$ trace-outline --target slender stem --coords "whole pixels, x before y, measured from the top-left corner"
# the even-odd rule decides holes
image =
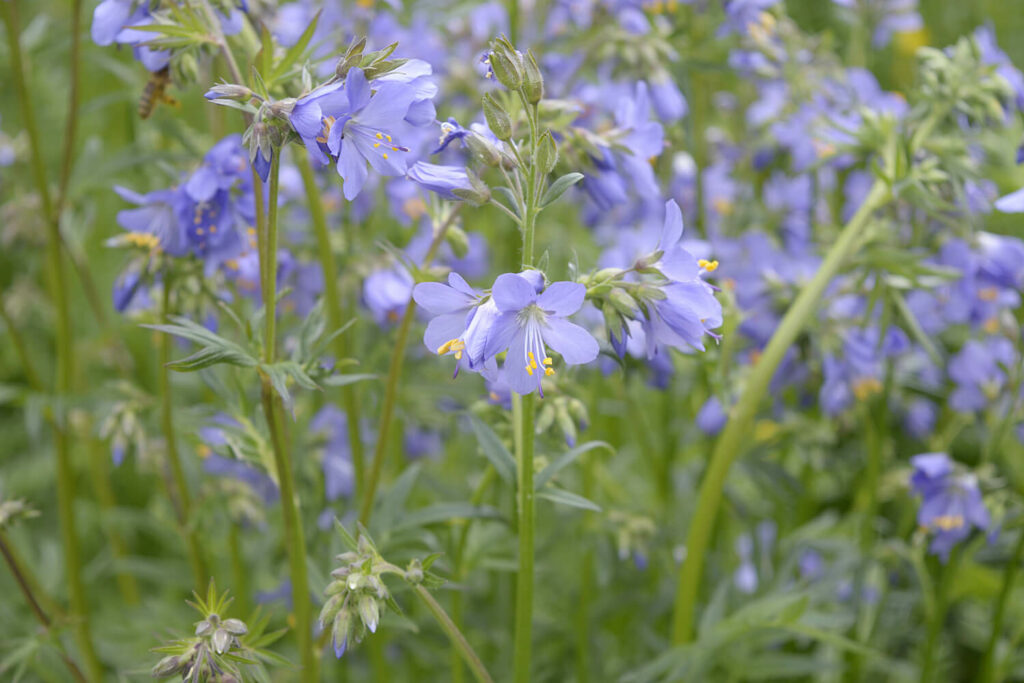
[[[376,489],[378,485],[394,412],[410,329],[416,306],[415,301],[410,297],[402,316],[390,362],[386,383],[384,400],[377,432],[377,439],[372,457],[369,475],[364,487],[359,518],[362,524],[368,525],[372,511]],[[426,268],[431,264],[448,230],[453,223],[462,205],[457,203],[452,209],[446,220],[436,231],[420,268]]]
[[[978,676],[979,683],[993,683],[997,680],[996,653],[1004,622],[1007,604],[1009,603],[1021,562],[1024,557],[1024,529],[1022,529],[1011,558],[1004,570],[1003,583],[999,594],[994,604],[994,614],[992,622],[992,628]]]
[[[329,328],[332,332],[344,326],[345,316],[339,295],[338,274],[321,196],[308,156],[301,151],[294,155],[296,164],[302,177],[317,243],[317,249],[324,280],[324,290]],[[357,494],[361,491],[365,468],[363,444],[360,431],[361,411],[355,387],[351,385],[341,387],[343,409],[346,414],[350,450],[354,468]],[[348,356],[347,338],[344,333],[334,338],[334,353],[338,362]]]
[[[479,683],[494,683],[480,659],[457,626],[451,620],[440,605],[433,597],[428,590],[421,585],[416,585],[414,589],[451,641],[453,645],[460,653]]]
[[[514,680],[518,683],[529,683],[531,676],[532,625],[533,614],[535,527],[534,455],[534,438],[535,394],[522,396],[513,395],[513,418],[517,466],[518,568],[516,583],[514,631]],[[523,202],[522,233],[522,269],[534,266],[534,246],[538,198],[537,155],[540,138],[537,107],[528,103],[521,89],[519,95],[530,125],[530,140],[531,154],[525,182],[526,192]]]
[[[54,390],[56,402],[68,395],[72,389],[73,361],[70,313],[58,221],[50,194],[43,161],[37,120],[27,85],[19,32],[18,0],[7,0],[2,3],[11,61],[11,70],[31,153],[31,167],[46,219],[48,237],[46,247],[50,290],[55,310],[56,379]],[[67,429],[60,405],[54,409],[54,438],[56,457],[58,509],[72,616],[76,619],[76,636],[91,678],[98,679],[102,676],[102,666],[94,649],[88,616],[88,606],[81,577],[81,563],[74,511],[74,478]]]
[[[304,534],[294,482],[293,466],[283,437],[277,396],[267,376],[261,375],[261,393],[262,405],[269,432],[280,493],[292,588],[292,595],[303,680],[314,681],[319,680],[317,659],[312,636],[311,605]],[[265,235],[261,242],[260,261],[266,265],[262,268],[265,315],[263,362],[271,365],[275,358],[277,277],[278,211],[278,193],[281,149],[273,149],[269,181],[269,199]]]
[[[874,211],[886,202],[890,194],[887,185],[879,179],[874,185],[862,205],[843,230],[812,280],[806,285],[785,315],[751,373],[746,387],[716,445],[699,491],[696,509],[688,531],[687,552],[679,577],[673,617],[673,644],[682,644],[692,640],[695,603],[699,588],[705,553],[715,521],[728,471],[747,441],[753,420],[779,363],[807,322],[816,311],[826,288],[841,266],[854,250],[864,228]]]
[[[220,23],[209,1],[210,0],[200,0],[206,14],[208,23],[210,28],[214,33],[214,37],[224,56],[232,77],[236,84],[244,84],[244,80],[236,60],[228,44]],[[247,120],[251,118],[247,113],[246,115]]]
[[[52,622],[42,607],[25,572],[13,551],[5,534],[0,529],[0,553],[3,557],[23,594],[37,618],[46,630],[50,630]],[[62,658],[75,680],[83,682],[87,680],[78,665],[69,657],[59,639],[55,639],[56,646],[60,652]]]
[[[81,9],[82,4],[81,0],[71,0],[71,41],[69,65],[69,79],[67,115],[56,205],[56,213],[60,214],[67,201],[68,190],[74,154],[74,150],[78,121],[78,112],[80,75]]]
[[[110,474],[109,456],[99,438],[91,437],[89,441],[90,472],[92,479],[92,486],[104,519],[111,519],[113,512],[117,505],[113,487],[111,483]],[[115,571],[116,580],[123,600],[126,605],[138,605],[140,600],[139,588],[135,576],[119,567]],[[128,554],[124,539],[113,525],[105,525],[112,556],[117,560],[123,560]]]
[[[957,547],[953,550],[947,564],[941,567],[941,576],[937,590],[934,609],[928,619],[926,640],[923,652],[920,679],[921,683],[930,683],[935,680],[936,652],[939,637],[942,631],[949,605],[949,592],[958,569],[959,560],[962,552],[961,548]]]
[[[160,335],[160,359],[159,386],[161,401],[161,419],[167,459],[174,486],[168,490],[180,529],[185,541],[196,590],[202,590],[208,582],[208,575],[196,531],[191,528],[192,518],[192,504],[187,481],[177,445],[172,388],[170,382],[170,370],[167,366],[171,359],[171,347],[172,339],[170,335]],[[165,273],[162,297],[161,322],[166,323],[171,310],[170,296],[172,288],[172,280],[169,273]]]
[[[517,495],[519,567],[516,584],[516,603],[514,631],[515,682],[524,683],[529,682],[532,642],[532,618],[534,575],[534,536],[535,526],[534,483],[534,394],[523,396],[513,395],[513,418],[517,467]]]
[[[23,337],[7,311],[4,302],[0,300],[0,319],[2,319],[19,359],[29,385],[33,390],[41,393],[45,391],[45,387],[34,366]]]
[[[251,611],[250,596],[249,568],[246,564],[241,542],[239,524],[233,520],[229,520],[228,541],[231,563],[233,580],[232,593],[237,601],[236,606],[240,613],[244,615],[249,615]]]

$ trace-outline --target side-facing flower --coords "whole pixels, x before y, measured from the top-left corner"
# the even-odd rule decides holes
[[[910,482],[914,492],[923,498],[916,518],[920,527],[935,534],[928,551],[939,556],[945,562],[954,546],[968,537],[973,527],[986,531],[990,524],[990,518],[981,496],[975,476],[969,473],[957,474],[953,462],[946,453],[928,453],[915,456],[910,459],[914,469]]]
[[[570,282],[554,282],[539,294],[531,284],[520,275],[505,274],[498,277],[492,289],[492,297],[500,314],[494,321],[487,335],[485,357],[492,357],[505,350],[509,351],[504,364],[509,387],[518,394],[529,394],[538,389],[542,394],[542,377],[554,375],[553,360],[547,355],[547,345],[560,354],[569,365],[583,364],[593,361],[599,353],[598,343],[587,330],[565,319],[579,310],[584,301],[586,289],[582,284]]]

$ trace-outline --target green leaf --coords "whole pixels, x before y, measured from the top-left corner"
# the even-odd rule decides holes
[[[484,455],[491,463],[500,477],[505,481],[510,483],[514,482],[516,471],[516,463],[514,458],[491,428],[475,416],[470,415],[469,420]]]
[[[610,453],[615,451],[610,444],[600,441],[591,441],[577,446],[571,449],[543,469],[535,478],[535,490],[539,490],[552,479],[553,476],[576,460],[582,455],[587,452],[599,448],[607,449]]]
[[[536,494],[538,498],[542,498],[552,502],[572,507],[594,511],[601,512],[601,507],[588,499],[568,491],[551,486]]]
[[[338,375],[333,375],[321,380],[322,385],[336,387],[345,386],[359,382],[379,378],[374,374],[340,374]]]
[[[544,208],[558,200],[568,189],[580,181],[584,178],[583,174],[576,172],[571,172],[560,177],[552,183],[544,194],[541,200],[540,207]]]
[[[285,75],[292,66],[297,63],[305,52],[313,36],[323,9],[317,11],[309,25],[300,37],[298,41],[287,50],[280,61],[275,65],[270,73],[270,80],[275,82]]]
[[[484,518],[497,519],[501,517],[500,512],[491,506],[478,506],[465,502],[456,502],[452,503],[441,503],[425,506],[402,516],[400,521],[393,530],[414,528],[459,519],[479,519]]]
[[[341,522],[335,517],[334,522],[335,528],[341,536],[346,546],[350,550],[355,552],[358,548],[358,544],[356,539],[352,536]]]

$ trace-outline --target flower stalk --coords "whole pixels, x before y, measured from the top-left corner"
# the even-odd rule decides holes
[[[889,199],[890,189],[884,180],[877,180],[858,210],[843,229],[813,278],[803,289],[785,315],[751,373],[744,392],[737,403],[716,445],[700,488],[696,507],[687,536],[687,552],[679,577],[673,615],[672,641],[676,646],[692,641],[695,607],[707,548],[717,515],[728,471],[740,454],[750,432],[754,418],[776,370],[786,353],[817,309],[825,290],[842,265],[854,252],[864,229],[874,212]]]
[[[385,388],[385,395],[378,427],[377,439],[371,461],[370,471],[364,485],[359,519],[364,526],[368,525],[372,512],[376,489],[379,483],[384,458],[388,443],[397,395],[412,321],[415,316],[416,301],[411,296],[403,313],[389,365]],[[420,268],[428,268],[432,262],[450,227],[457,217],[461,204],[454,206],[445,221],[436,229],[433,239],[423,260]]]
[[[55,309],[55,375],[54,396],[59,397],[67,396],[72,389],[73,357],[70,311],[59,221],[50,192],[42,157],[37,120],[27,86],[24,61],[21,51],[17,0],[8,0],[2,3],[11,62],[11,70],[29,143],[32,172],[40,199],[47,227],[46,252],[50,293]],[[73,506],[75,497],[74,476],[66,420],[58,404],[53,409],[53,434],[56,458],[58,511],[72,616],[76,623],[76,637],[91,678],[98,680],[102,675],[102,666],[93,647],[86,596],[81,576],[81,559]]]
[[[289,561],[289,571],[292,587],[292,598],[303,680],[318,681],[318,664],[312,634],[312,620],[304,534],[294,480],[293,467],[283,434],[283,426],[281,422],[279,400],[267,375],[261,375],[261,402],[271,441],[284,521],[285,540]],[[265,320],[263,354],[263,363],[272,364],[275,359],[277,280],[278,206],[279,175],[281,150],[277,147],[272,155],[269,179],[269,198],[266,213],[266,224],[263,237],[260,241],[260,257]]]
[[[295,162],[302,178],[309,208],[310,216],[317,242],[317,249],[324,281],[324,293],[328,323],[331,331],[339,329],[345,324],[345,314],[339,294],[338,273],[332,248],[323,204],[312,167],[306,154],[294,154]],[[350,451],[353,464],[357,495],[362,489],[365,464],[363,444],[360,432],[361,410],[354,385],[341,386],[342,406],[348,418],[347,425]],[[347,339],[343,333],[335,337],[333,343],[336,360],[340,361],[348,356]]]

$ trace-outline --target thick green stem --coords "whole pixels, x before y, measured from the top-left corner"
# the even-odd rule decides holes
[[[493,680],[477,655],[460,630],[445,612],[441,606],[433,597],[428,590],[421,585],[416,585],[414,589],[418,596],[423,601],[442,629],[450,639],[455,649],[460,653],[472,672],[478,683],[493,683]]]
[[[263,375],[261,385],[262,407],[268,427],[281,499],[286,545],[289,561],[293,605],[303,681],[319,681],[317,660],[312,633],[311,605],[304,533],[294,482],[293,466],[284,439],[277,396],[268,377]],[[263,362],[270,365],[275,359],[277,280],[278,212],[279,173],[281,149],[273,150],[269,181],[269,195],[265,236],[260,242],[263,250],[260,254],[265,312]]]
[[[182,535],[185,541],[193,574],[195,590],[202,590],[207,584],[209,579],[196,531],[192,527],[192,504],[187,481],[177,445],[173,398],[170,382],[170,370],[167,366],[171,359],[171,347],[172,339],[170,335],[159,335],[160,350],[159,386],[161,401],[161,415],[167,462],[174,484],[168,491]],[[164,277],[161,316],[161,323],[166,323],[171,310],[170,299],[172,280],[168,274]]]
[[[55,357],[56,371],[54,395],[58,401],[66,397],[72,389],[73,361],[70,313],[58,220],[51,197],[42,158],[37,119],[27,85],[20,42],[17,0],[7,0],[2,3],[10,53],[12,75],[30,148],[32,170],[46,220],[48,237],[46,245],[49,287],[55,310]],[[58,509],[72,617],[76,620],[76,636],[91,678],[98,679],[102,676],[102,668],[93,646],[88,615],[88,607],[81,575],[81,561],[75,521],[74,502],[75,493],[74,478],[66,420],[61,406],[54,407],[54,439],[56,456]]]
[[[20,589],[36,617],[45,629],[50,629],[52,622],[37,597],[32,583],[28,578],[28,574],[21,565],[5,534],[0,529],[0,552]],[[84,682],[87,680],[78,665],[69,657],[59,639],[55,637],[55,644],[59,651],[62,659],[75,680]]]
[[[692,640],[695,607],[706,551],[715,522],[727,474],[748,438],[754,418],[775,372],[783,357],[819,306],[825,289],[855,248],[866,224],[874,211],[886,202],[890,192],[884,181],[878,180],[874,185],[858,211],[844,228],[812,280],[806,285],[785,315],[750,375],[746,387],[716,445],[699,491],[697,505],[688,531],[687,554],[680,572],[674,609],[672,640],[677,646]]]
[[[232,593],[235,597],[237,610],[243,615],[248,616],[251,612],[250,583],[249,579],[250,569],[247,565],[241,542],[240,525],[232,519],[229,523],[228,536],[228,543],[231,562],[233,580]]]
[[[317,242],[317,249],[324,280],[324,291],[330,332],[341,328],[346,320],[339,293],[338,274],[320,191],[307,155],[301,151],[293,156],[303,180],[312,223]],[[350,385],[341,387],[342,405],[347,417],[348,438],[355,476],[357,495],[361,492],[365,468],[363,444],[360,431],[361,413],[356,387]],[[339,362],[348,356],[347,339],[346,334],[336,335],[333,343],[336,360]]]
[[[1013,553],[1004,570],[1003,583],[999,594],[994,604],[994,615],[992,621],[992,628],[978,676],[979,683],[994,683],[997,679],[996,652],[1001,635],[1007,606],[1009,602],[1024,554],[1024,529],[1022,529]]]
[[[410,297],[402,316],[390,362],[385,389],[385,395],[377,432],[377,439],[372,457],[370,472],[365,482],[359,518],[362,524],[368,525],[372,512],[376,489],[379,483],[384,458],[388,444],[394,412],[410,329],[416,306],[415,301]],[[450,227],[457,217],[461,204],[452,207],[451,212],[443,224],[437,228],[431,243],[420,267],[427,268],[432,262]]]

